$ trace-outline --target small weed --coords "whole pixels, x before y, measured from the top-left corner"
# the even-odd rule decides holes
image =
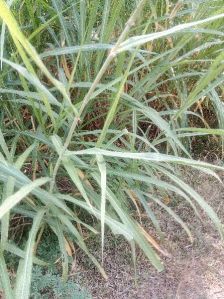
[[[45,272],[41,267],[35,266],[33,270],[31,288],[31,299],[47,299],[51,298],[60,299],[91,299],[91,295],[89,294],[77,284],[73,280],[69,279],[65,282],[62,281],[60,273],[55,272],[48,270]]]

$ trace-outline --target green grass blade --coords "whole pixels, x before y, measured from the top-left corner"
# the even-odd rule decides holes
[[[56,221],[54,226],[55,232],[57,236],[60,249],[62,256],[62,270],[63,268],[62,275],[62,280],[65,281],[68,279],[68,255],[66,251],[65,244],[65,237],[63,233],[61,223],[58,222],[60,221]]]
[[[166,205],[160,200],[151,194],[147,193],[144,193],[145,195],[154,201],[170,214],[175,220],[175,221],[179,223],[186,232],[191,242],[193,242],[193,238],[191,233],[187,225],[181,219],[171,208]]]
[[[0,146],[2,149],[3,153],[4,153],[6,158],[8,159],[6,160],[10,160],[10,153],[8,147],[6,143],[2,132],[0,128]]]
[[[45,212],[45,210],[40,210],[37,214],[33,221],[33,224],[29,234],[29,238],[27,242],[26,249],[25,257],[24,259],[20,261],[17,274],[17,278],[15,292],[15,297],[19,299],[29,299],[30,297],[30,290],[32,273],[33,257],[33,252],[35,245],[36,237]]]
[[[102,255],[102,261],[103,261],[104,243],[105,226],[105,222],[106,204],[106,196],[107,178],[106,163],[101,155],[97,155],[97,163],[99,168],[101,179],[101,185],[100,183],[101,189],[101,237]]]
[[[152,41],[177,33],[192,27],[196,26],[219,19],[224,18],[224,13],[222,14],[216,15],[202,20],[183,24],[178,25],[171,28],[170,29],[159,32],[149,34],[145,35],[132,37],[123,42],[122,42],[117,51],[117,53],[122,53],[120,52],[126,51],[134,47],[139,46]]]
[[[5,250],[19,257],[24,259],[26,254],[26,252],[14,244],[10,243],[6,243],[5,246]],[[49,264],[47,262],[43,261],[36,257],[35,258],[34,256],[33,261],[36,265],[43,266],[48,266]]]
[[[0,207],[0,219],[7,213],[16,205],[23,199],[31,192],[36,188],[50,181],[50,179],[48,178],[40,178],[22,187],[15,193],[4,200]]]
[[[13,292],[11,286],[10,279],[7,268],[5,260],[1,248],[0,250],[0,278],[4,291],[4,293],[5,299],[14,299]]]

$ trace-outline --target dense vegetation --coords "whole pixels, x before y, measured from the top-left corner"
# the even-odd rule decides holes
[[[155,215],[156,207],[160,206],[182,226],[192,241],[192,234],[187,226],[163,199],[168,197],[182,199],[191,205],[198,216],[202,210],[207,213],[222,238],[224,229],[217,215],[198,193],[183,181],[179,165],[196,168],[211,175],[216,175],[213,171],[221,167],[192,159],[192,144],[211,135],[221,152],[223,147],[224,111],[223,103],[224,59],[223,47],[224,9],[222,0],[180,1],[162,0],[158,1],[118,0],[83,0],[79,1],[45,0],[6,1],[0,0],[0,12],[1,26],[0,49],[1,70],[0,77],[0,180],[1,200],[0,213],[1,223],[0,272],[1,283],[6,298],[29,298],[33,263],[47,268],[49,261],[37,255],[45,235],[56,235],[60,250],[59,254],[63,280],[67,279],[69,268],[69,257],[76,247],[80,247],[106,279],[102,263],[105,229],[109,228],[113,233],[122,235],[129,243],[135,262],[135,246],[141,249],[151,262],[160,271],[164,269],[159,255],[163,253],[158,244],[163,235],[159,222]],[[97,261],[84,241],[92,234],[100,234],[102,242],[102,261]],[[157,231],[157,242],[141,227],[141,214],[144,210]],[[17,257],[13,272],[8,257],[9,253]],[[17,223],[26,225],[18,229]]]

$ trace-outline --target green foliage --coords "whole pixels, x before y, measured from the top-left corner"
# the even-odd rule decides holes
[[[69,298],[82,299],[89,299],[92,297],[87,292],[87,291],[82,288],[70,278],[68,281],[62,281],[60,269],[55,262],[60,256],[60,249],[58,245],[57,239],[55,235],[49,234],[46,232],[39,247],[37,253],[40,258],[45,258],[49,264],[47,268],[35,265],[32,272],[32,280],[31,285],[30,298],[38,299],[39,298],[64,298],[71,299]],[[8,268],[13,273],[18,265],[18,259],[14,254],[7,253],[6,261]],[[2,287],[0,283],[0,288]]]
[[[196,168],[218,178],[214,171],[224,168],[192,159],[190,149],[192,139],[200,135],[218,135],[222,144],[224,130],[222,94],[223,90],[223,10],[222,1],[139,1],[108,0],[84,1],[41,0],[9,1],[0,0],[0,17],[2,21],[0,43],[1,74],[0,103],[0,181],[2,186],[0,211],[1,223],[1,239],[0,252],[1,266],[0,277],[6,298],[29,298],[33,264],[46,265],[50,257],[41,253],[40,249],[46,232],[56,237],[58,245],[52,255],[56,260],[59,247],[63,280],[68,278],[70,256],[75,246],[81,248],[106,279],[106,274],[101,264],[92,254],[85,241],[87,236],[101,234],[102,260],[105,228],[124,237],[131,245],[133,256],[135,260],[135,243],[159,271],[163,270],[163,263],[157,253],[158,246],[143,229],[137,217],[133,217],[133,208],[140,214],[145,210],[160,237],[161,229],[155,211],[159,205],[183,227],[191,241],[193,233],[171,207],[164,204],[164,196],[178,196],[191,205],[197,215],[202,211],[207,214],[223,238],[223,227],[216,213],[197,192],[184,182],[177,170],[177,165]],[[20,242],[12,246],[11,226],[13,217],[26,217],[30,223],[25,246]],[[16,255],[20,258],[15,284],[7,273],[7,251]],[[202,111],[205,105],[212,105],[218,126],[211,128]],[[58,277],[51,274],[52,284],[56,284]]]
[[[33,270],[32,282],[31,287],[31,298],[35,299],[44,298],[56,298],[61,299],[59,298],[72,299],[91,299],[91,296],[87,292],[80,288],[80,286],[75,283],[70,279],[65,282],[62,281],[59,273],[57,274],[51,271],[47,271],[47,272],[43,274],[43,270],[39,267],[35,266]]]

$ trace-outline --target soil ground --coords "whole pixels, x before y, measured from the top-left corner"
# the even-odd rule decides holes
[[[140,251],[137,251],[137,282],[135,279],[134,270],[131,258],[130,249],[127,243],[119,238],[115,238],[108,234],[105,245],[105,256],[104,267],[109,277],[108,281],[103,280],[98,272],[91,265],[81,261],[85,260],[81,253],[77,255],[76,261],[73,266],[73,270],[71,274],[83,284],[83,280],[85,286],[90,292],[94,299],[166,299],[224,299],[224,244],[209,220],[203,212],[200,213],[202,221],[196,216],[190,207],[189,208],[184,200],[175,206],[175,210],[189,226],[194,236],[194,243],[191,244],[188,237],[179,225],[175,222],[162,210],[157,210],[157,215],[160,220],[161,226],[166,235],[163,245],[170,253],[171,257],[162,258],[165,266],[165,271],[159,273],[153,268]],[[224,223],[224,189],[223,185],[213,178],[193,171],[186,175],[186,179],[206,200],[215,210]],[[94,240],[91,245],[93,253],[100,258],[100,244]],[[149,225],[148,230],[152,230]]]

